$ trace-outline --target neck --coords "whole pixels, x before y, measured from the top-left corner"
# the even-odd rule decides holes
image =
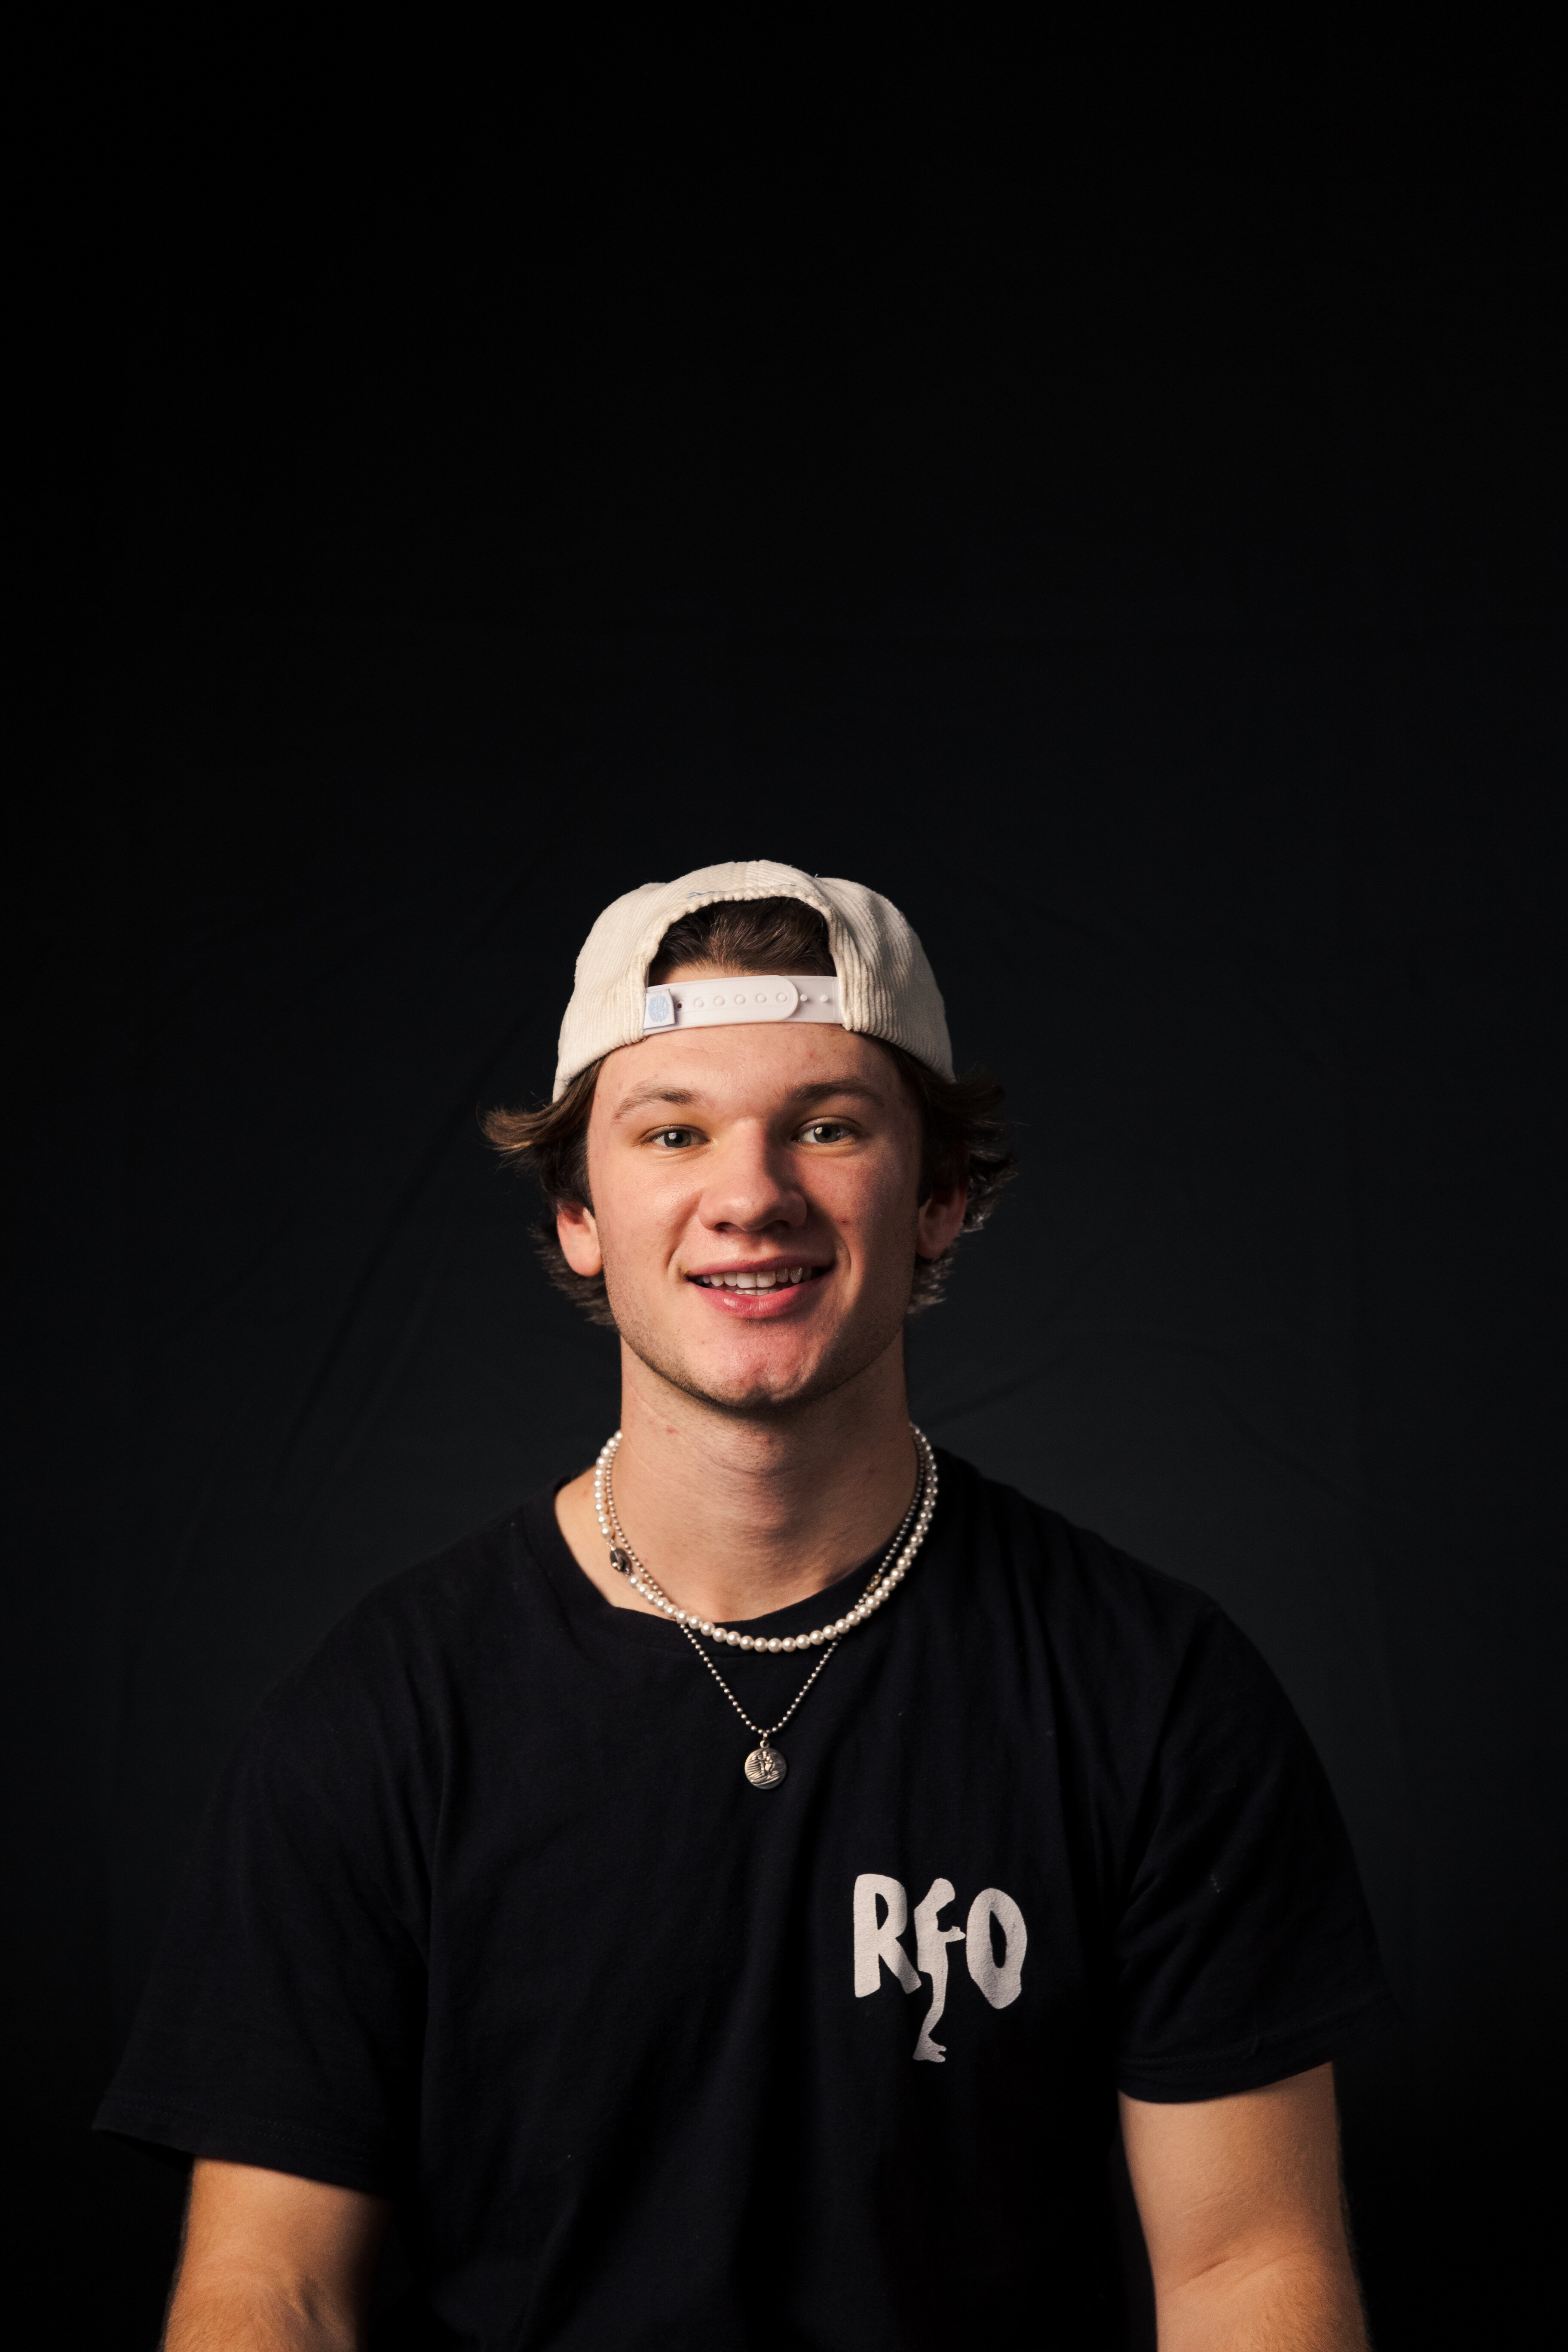
[[[612,1473],[616,1505],[628,1541],[672,1601],[708,1618],[733,1622],[768,1613],[818,1592],[891,1539],[914,1490],[918,1462],[909,1425],[900,1337],[877,1362],[830,1395],[789,1413],[751,1415],[724,1412],[674,1388],[623,1347],[622,1441]],[[608,1597],[643,1606],[611,1570],[592,1512],[590,1473],[561,1493],[557,1515],[574,1554]]]

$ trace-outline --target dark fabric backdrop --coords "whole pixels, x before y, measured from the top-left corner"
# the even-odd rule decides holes
[[[1405,2023],[1345,2070],[1351,2180],[1382,2347],[1513,2340],[1543,2283],[1552,2200],[1543,2141],[1563,2060],[1562,902],[1562,421],[1529,140],[1345,144],[1279,115],[1214,165],[1150,166],[1147,91],[1107,146],[1038,184],[995,160],[963,187],[918,139],[892,181],[836,208],[789,159],[721,269],[711,207],[673,213],[636,184],[563,210],[467,157],[458,193],[510,224],[500,243],[433,228],[417,157],[284,234],[276,155],[214,239],[199,169],[132,182],[61,474],[36,844],[11,885],[19,960],[20,1371],[9,1416],[30,1495],[8,1599],[16,2139],[26,2151],[35,2237],[68,2217],[70,2314],[50,2340],[151,2345],[178,2210],[174,2177],[87,2132],[207,1788],[256,1699],[365,1588],[589,1456],[615,1416],[615,1346],[546,1287],[475,1111],[546,1088],[574,949],[609,897],[712,858],[767,855],[873,882],[910,914],[945,988],[958,1054],[1005,1077],[1026,1174],[910,1344],[915,1412],[934,1438],[1219,1598],[1273,1661],[1321,1748],[1360,1853]]]

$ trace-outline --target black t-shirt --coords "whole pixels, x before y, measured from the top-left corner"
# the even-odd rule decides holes
[[[940,1505],[919,1562],[880,1614],[844,1641],[779,1740],[788,1778],[760,1790],[742,1773],[753,1740],[677,1627],[608,1605],[572,1559],[546,1496],[369,1595],[263,1706],[213,1806],[101,2126],[143,2141],[392,2195],[416,2280],[413,2343],[568,2352],[871,2352],[992,2338],[1067,2347],[1113,2342],[1104,2181],[1117,2086],[1145,2101],[1194,2101],[1256,2087],[1321,2063],[1380,2021],[1386,2000],[1351,1854],[1326,1780],[1269,1670],[1214,1603],[943,1455]],[[776,1721],[818,1655],[720,1653],[720,1665],[754,1721]],[[780,1638],[841,1612],[856,1583],[767,1620]]]

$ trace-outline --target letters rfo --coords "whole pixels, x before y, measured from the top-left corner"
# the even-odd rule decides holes
[[[855,1993],[862,1999],[879,1992],[884,1967],[907,1993],[920,1990],[921,1976],[930,1978],[932,1997],[912,2053],[917,2062],[945,2063],[946,2047],[931,2039],[946,2003],[949,1944],[963,1943],[969,1975],[993,2009],[1004,2009],[1018,1998],[1028,1937],[1022,1913],[1012,1897],[998,1888],[984,1888],[973,1899],[965,1926],[941,1927],[941,1913],[956,1899],[952,1882],[938,1876],[914,1910],[915,1954],[913,1966],[900,1939],[910,1919],[907,1890],[896,1877],[863,1873],[855,1880],[853,1902]],[[1002,1938],[1002,1958],[997,1957],[995,1936]]]

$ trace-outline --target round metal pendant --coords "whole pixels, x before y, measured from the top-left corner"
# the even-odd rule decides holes
[[[763,1745],[752,1751],[745,1759],[744,1769],[746,1777],[752,1786],[761,1789],[776,1788],[784,1779],[787,1769],[784,1759],[775,1748]]]

